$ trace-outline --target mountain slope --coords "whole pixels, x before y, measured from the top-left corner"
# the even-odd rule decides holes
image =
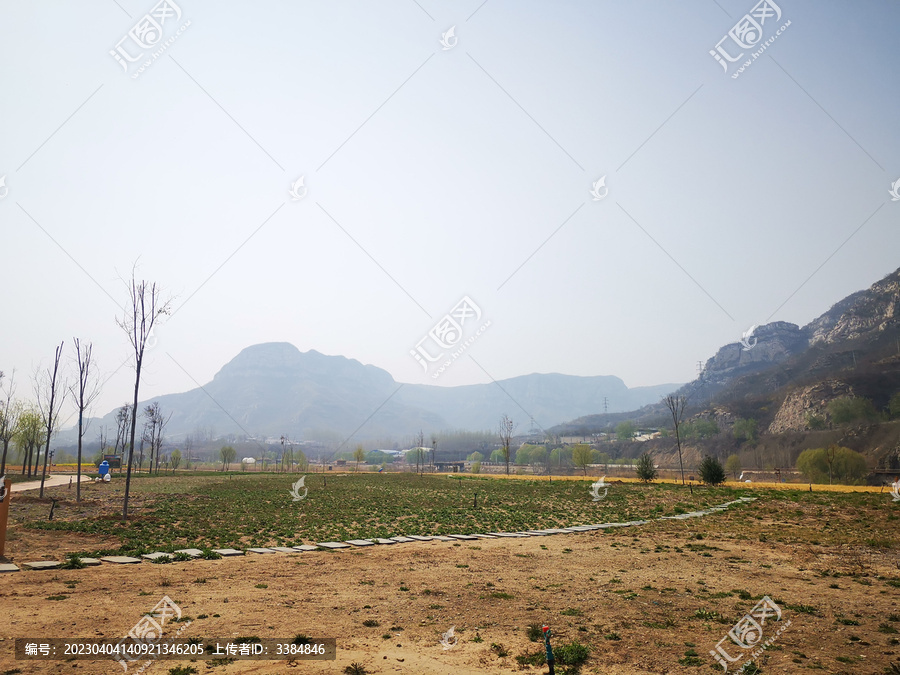
[[[687,396],[692,414],[705,410],[718,417],[752,417],[772,433],[809,430],[809,417],[816,417],[828,422],[827,404],[836,397],[852,395],[868,397],[877,409],[883,409],[892,395],[900,390],[900,273],[899,269],[864,290],[856,292],[837,302],[827,311],[803,327],[785,322],[774,322],[758,327],[747,344],[734,343],[723,346],[706,363],[701,375],[675,392]],[[556,427],[553,433],[586,432],[600,430],[623,419],[633,419],[645,425],[667,423],[668,411],[660,404],[652,404],[626,414],[586,416]]]

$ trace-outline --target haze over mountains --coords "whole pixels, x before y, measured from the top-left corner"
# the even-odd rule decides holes
[[[231,434],[265,438],[286,435],[295,440],[343,441],[353,435],[353,441],[394,439],[404,444],[419,430],[429,433],[448,430],[495,431],[500,416],[507,413],[515,421],[519,435],[533,428],[563,434],[599,431],[624,418],[652,425],[666,420],[659,398],[674,391],[687,395],[695,411],[715,408],[718,414],[752,416],[773,433],[787,430],[804,431],[808,415],[828,417],[824,409],[829,399],[841,395],[865,395],[880,407],[900,384],[900,273],[899,269],[867,289],[852,294],[803,327],[781,321],[758,326],[744,343],[725,344],[707,361],[701,375],[691,383],[628,388],[619,377],[531,374],[491,383],[450,387],[397,383],[387,371],[341,356],[327,356],[313,350],[304,353],[288,342],[262,343],[245,348],[201,388],[154,398],[171,417],[165,433],[173,441],[200,428],[215,436]],[[115,410],[93,425],[91,435],[102,425],[115,432]],[[610,414],[600,414],[607,398]]]
[[[327,356],[316,351],[300,352],[293,344],[278,342],[248,346],[226,365],[204,387],[156,398],[165,414],[172,414],[165,433],[172,440],[203,427],[216,435],[236,434],[258,437],[287,435],[296,440],[343,440],[358,429],[354,440],[394,438],[404,442],[421,429],[427,433],[445,430],[493,430],[504,413],[515,419],[519,433],[531,428],[530,414],[542,428],[602,409],[605,396],[611,410],[628,410],[640,407],[679,387],[678,383],[629,389],[620,378],[613,376],[584,377],[556,374],[530,374],[493,383],[450,387],[397,383],[387,371],[340,356]],[[92,435],[102,425],[115,432],[115,410],[93,425]]]

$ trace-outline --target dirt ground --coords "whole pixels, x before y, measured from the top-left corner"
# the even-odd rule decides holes
[[[156,661],[143,672],[165,673],[178,666],[193,666],[197,673],[341,673],[354,661],[370,673],[544,673],[547,667],[520,666],[514,657],[542,649],[526,637],[529,624],[548,623],[554,631],[554,646],[577,640],[591,648],[582,672],[611,674],[721,672],[708,652],[763,594],[782,604],[782,624],[792,623],[757,661],[764,673],[793,673],[813,667],[827,673],[880,673],[900,659],[900,589],[884,580],[900,578],[900,555],[839,547],[797,546],[743,539],[722,526],[723,513],[696,520],[655,522],[635,528],[519,539],[487,539],[476,542],[419,542],[336,551],[287,554],[248,554],[244,557],[159,564],[108,565],[77,570],[25,571],[0,575],[0,673],[119,673],[122,667],[111,661],[15,661],[13,654],[14,637],[122,637],[166,594],[193,620],[180,637],[227,638],[250,636],[292,639],[296,634],[337,638],[337,661],[236,661],[227,665],[201,661]],[[59,560],[59,551],[102,548],[105,542],[85,536],[48,532],[16,538],[6,555],[25,550]],[[438,641],[452,625],[460,641],[448,651]],[[179,624],[169,624],[165,635],[171,636]],[[742,599],[736,590],[749,592],[753,599]]]

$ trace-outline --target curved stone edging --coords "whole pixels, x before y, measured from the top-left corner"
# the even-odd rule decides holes
[[[211,549],[223,557],[242,556],[247,554],[296,553],[320,550],[336,550],[369,546],[424,541],[474,541],[479,539],[516,538],[576,533],[613,528],[639,526],[655,521],[670,520],[684,520],[726,511],[730,506],[756,501],[757,497],[741,497],[735,500],[706,509],[669,516],[663,516],[649,520],[637,520],[620,523],[608,523],[515,532],[495,532],[471,534],[438,535],[430,536],[415,535],[386,538],[355,539],[344,541],[321,542],[314,545],[308,544],[291,547],[254,547],[244,550],[229,548]],[[81,559],[89,566],[99,565],[101,561],[112,564],[134,564],[141,563],[143,559],[174,558],[173,554],[165,552],[155,552],[138,557],[124,556],[107,556],[99,559],[89,558]],[[51,561],[22,562],[23,567],[31,569],[60,569],[62,563]],[[193,548],[179,550],[174,553],[185,553],[193,559],[202,557],[202,550]],[[18,566],[11,564],[2,564],[0,568],[0,573],[20,571]]]

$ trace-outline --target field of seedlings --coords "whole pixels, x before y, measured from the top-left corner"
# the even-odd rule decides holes
[[[133,510],[127,524],[121,524],[121,482],[85,486],[83,503],[75,504],[68,487],[49,488],[46,500],[15,494],[6,556],[16,562],[65,559],[66,554],[136,553],[191,547],[255,547],[414,534],[463,534],[642,520],[647,524],[587,532],[473,541],[430,541],[329,551],[245,555],[240,557],[21,572],[0,576],[0,603],[15,610],[0,631],[0,673],[121,673],[112,661],[26,662],[12,659],[13,637],[122,637],[165,595],[181,607],[181,637],[245,639],[327,637],[337,639],[337,661],[158,661],[148,666],[155,673],[335,673],[547,673],[539,626],[551,626],[557,673],[647,674],[723,672],[715,657],[717,645],[737,659],[727,672],[760,673],[824,672],[873,675],[900,671],[900,506],[886,493],[744,487],[732,488],[610,482],[606,499],[592,501],[589,480],[546,481],[379,474],[308,474],[296,502],[290,493],[298,474],[216,474],[134,479]],[[769,602],[781,615],[771,614],[755,650],[737,648],[729,633],[754,641],[749,622]],[[660,519],[730,502],[745,495],[757,498],[699,518]],[[57,499],[54,519],[47,521],[51,498]]]

